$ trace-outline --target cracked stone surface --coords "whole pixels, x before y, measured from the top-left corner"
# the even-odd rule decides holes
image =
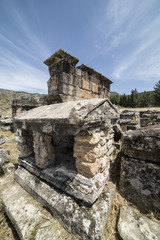
[[[120,212],[120,214],[118,224],[118,231],[120,235],[123,240],[159,240],[160,238],[160,223],[158,223],[146,217],[141,214],[135,212],[133,209],[125,207],[121,207]]]

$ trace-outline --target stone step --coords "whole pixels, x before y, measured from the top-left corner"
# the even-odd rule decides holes
[[[72,240],[76,240],[77,238],[71,234],[68,233],[56,219],[54,219],[48,211],[41,207],[41,205],[36,201],[18,184],[13,180],[13,176],[11,177],[12,173],[8,176],[0,179],[0,187],[2,190],[2,199],[4,206],[6,212],[13,225],[17,232],[21,240],[32,240],[30,239],[39,240],[65,240],[63,239]]]

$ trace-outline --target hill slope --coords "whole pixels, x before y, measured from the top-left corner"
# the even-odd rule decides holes
[[[13,99],[20,99],[22,95],[23,96],[36,96],[34,97],[38,96],[42,96],[42,94],[35,93],[33,94],[25,92],[18,91],[14,91],[5,89],[1,89],[0,87],[0,113],[1,111],[3,115],[6,114],[11,116],[11,108]]]

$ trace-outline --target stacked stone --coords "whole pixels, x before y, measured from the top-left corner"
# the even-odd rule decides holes
[[[147,127],[145,126],[160,124],[160,111],[152,110],[149,110],[145,111],[141,111],[140,114],[140,123],[141,127]]]
[[[13,118],[6,117],[5,119],[0,120],[1,130],[3,131],[8,130],[12,130],[13,122]]]
[[[160,203],[159,199],[160,193],[160,127],[156,126],[148,127],[138,130],[127,133],[124,136],[122,146],[124,155],[121,162],[121,166],[120,187],[121,191],[127,199],[135,204],[142,209],[146,211],[152,211],[156,213],[160,218]]]
[[[108,131],[102,131],[98,132],[91,136],[77,136],[73,139],[75,140],[74,147],[74,156],[76,159],[76,165],[77,171],[83,175],[88,177],[92,177],[96,175],[97,173],[102,172],[104,171],[112,159],[112,154],[114,149],[113,146],[113,140],[114,136],[112,128]]]
[[[40,168],[43,169],[44,169],[49,166],[53,164],[55,160],[54,147],[51,140],[52,140],[52,136],[43,133],[37,132],[33,132],[33,136],[35,144],[34,143],[35,161],[35,165]]]
[[[29,133],[30,132],[23,129],[18,129],[17,132],[17,138],[16,136],[17,143],[17,147],[19,151],[19,158],[27,158],[34,155],[33,140],[33,139],[32,135]]]

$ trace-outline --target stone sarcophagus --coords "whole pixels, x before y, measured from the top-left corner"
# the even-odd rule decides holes
[[[110,163],[112,162],[113,144],[114,132],[113,134],[112,126],[116,121],[119,115],[114,107],[108,99],[90,99],[86,100],[81,100],[72,102],[68,102],[39,107],[22,114],[16,118],[18,147],[19,151],[19,164],[25,168],[30,172],[51,184],[59,188],[78,199],[80,199],[89,204],[93,204],[100,194],[109,178]]]

